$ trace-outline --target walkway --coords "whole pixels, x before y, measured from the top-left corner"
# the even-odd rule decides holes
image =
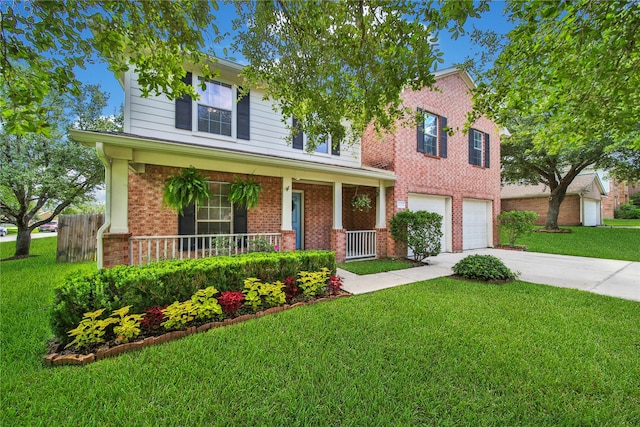
[[[461,253],[444,253],[428,259],[431,265],[390,272],[361,276],[339,269],[338,274],[343,277],[344,289],[354,294],[359,294],[443,276],[452,275],[451,267],[461,259],[472,254],[487,254],[495,256],[502,260],[508,268],[515,272],[520,272],[519,279],[528,282],[582,290],[631,300],[640,301],[640,263],[636,262],[569,256],[530,252],[514,251],[488,248],[468,251]]]

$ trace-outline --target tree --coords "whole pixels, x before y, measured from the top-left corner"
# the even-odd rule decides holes
[[[113,123],[96,116],[106,106],[107,96],[99,91],[98,86],[90,86],[82,89],[79,99],[72,100],[61,95],[48,95],[42,108],[49,112],[48,122],[57,124],[50,129],[49,137],[41,134],[31,133],[20,135],[11,134],[4,129],[0,130],[0,161],[2,165],[0,172],[0,213],[18,227],[15,257],[29,256],[32,230],[49,221],[70,205],[84,203],[92,199],[92,191],[104,181],[104,168],[94,152],[68,138],[66,131],[71,124],[68,117],[77,118],[76,125],[82,123],[88,130],[102,122]],[[38,219],[37,214],[45,207],[49,207],[53,211],[46,217]],[[72,109],[69,104],[74,104],[76,110],[82,112],[81,116],[75,117],[68,112]]]
[[[638,1],[605,1],[578,0],[570,2],[529,2],[509,1],[504,12],[516,26],[501,40],[493,34],[480,34],[485,45],[502,44],[492,68],[481,75],[475,97],[476,109],[472,118],[482,113],[504,126],[513,116],[544,119],[543,124],[531,135],[533,146],[557,153],[566,146],[582,149],[599,140],[609,140],[608,148],[624,140],[631,149],[640,150],[640,133],[636,132],[640,117],[640,5]]]
[[[51,92],[81,94],[80,84],[73,70],[99,58],[108,60],[112,71],[122,72],[133,66],[138,73],[143,93],[163,93],[172,99],[186,93],[195,94],[194,89],[182,82],[185,61],[202,64],[204,77],[215,75],[209,68],[204,48],[207,42],[215,42],[218,32],[211,10],[217,10],[218,4],[214,1],[208,2],[196,0],[130,2],[96,2],[92,0],[64,0],[60,1],[34,1],[0,2],[0,65],[2,86],[0,100],[1,121],[5,133],[16,135],[35,133],[49,135],[55,128],[44,106],[45,97]]]

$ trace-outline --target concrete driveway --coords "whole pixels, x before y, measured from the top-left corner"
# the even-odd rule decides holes
[[[582,290],[631,300],[640,301],[640,263],[636,262],[590,258],[496,249],[489,248],[467,251],[460,253],[444,253],[428,259],[431,265],[397,271],[364,276],[359,276],[342,270],[338,272],[344,279],[344,289],[352,293],[358,294],[428,279],[451,275],[451,267],[464,257],[474,254],[487,254],[495,256],[503,261],[507,267],[520,273],[519,279],[529,282]]]

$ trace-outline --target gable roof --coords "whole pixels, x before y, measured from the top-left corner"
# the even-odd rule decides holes
[[[593,173],[577,175],[568,187],[566,195],[582,195],[591,198],[598,199],[607,194],[597,174]],[[548,197],[550,193],[549,187],[541,183],[536,185],[516,184],[507,184],[502,186],[501,195],[501,199],[513,199],[539,197]]]

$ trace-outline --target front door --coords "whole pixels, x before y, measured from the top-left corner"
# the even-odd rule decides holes
[[[303,243],[302,209],[302,192],[292,192],[292,229],[296,231],[296,249],[302,249]]]

